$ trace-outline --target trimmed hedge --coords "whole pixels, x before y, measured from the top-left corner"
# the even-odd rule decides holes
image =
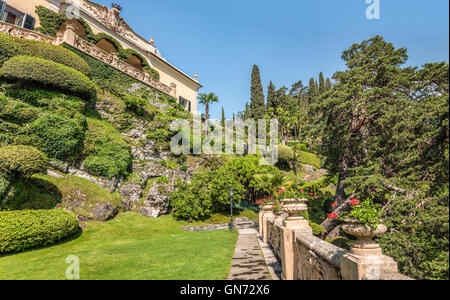
[[[297,154],[298,161],[301,163],[311,165],[317,168],[320,168],[321,166],[320,159],[317,155],[310,153],[302,151],[298,151]]]
[[[8,146],[6,147],[0,148],[0,172],[2,172],[22,177],[30,177],[34,174],[45,173],[47,170],[48,158],[40,151],[33,147],[25,146]]]
[[[39,148],[51,158],[64,159],[71,157],[82,151],[85,129],[79,123],[74,120],[70,119],[63,115],[51,114],[47,114],[37,119],[37,120],[30,124],[29,128],[32,133],[37,136],[36,140]]]
[[[278,147],[278,161],[284,164],[288,164],[292,161],[294,157],[294,153],[292,149],[289,147],[288,146],[279,144]]]
[[[92,82],[84,75],[82,73],[71,68],[42,58],[26,56],[16,56],[7,61],[0,70],[0,77],[8,81],[13,81],[31,84],[44,85],[50,88],[54,88],[80,97],[86,100],[89,100],[93,98],[96,92],[95,88]]]
[[[56,209],[54,210],[28,210],[20,211],[0,212],[0,253],[20,252],[30,248],[39,247],[50,245],[72,236],[78,231],[79,227],[78,219],[72,212]]]
[[[91,74],[90,66],[80,57],[71,51],[62,47],[44,42],[29,40],[21,38],[17,38],[12,36],[0,33],[0,66],[2,66],[6,61],[15,56],[30,56],[42,58],[53,61],[74,69],[89,77]]]

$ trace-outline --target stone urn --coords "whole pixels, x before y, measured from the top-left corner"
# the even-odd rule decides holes
[[[379,224],[377,228],[366,225],[358,220],[352,219],[346,219],[341,227],[344,232],[354,236],[358,239],[351,245],[351,253],[364,256],[371,255],[383,255],[380,247],[377,243],[372,240],[373,237],[383,234],[387,231],[387,227],[383,224]]]
[[[309,201],[305,198],[300,198],[302,199],[284,199],[282,202],[282,207],[284,212],[288,214],[288,217],[285,219],[288,221],[303,220],[304,218],[300,215],[303,213],[307,210],[307,206],[306,202]]]

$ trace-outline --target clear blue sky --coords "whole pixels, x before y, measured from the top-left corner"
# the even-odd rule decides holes
[[[188,74],[198,73],[200,82],[204,87],[200,92],[215,92],[221,100],[211,108],[212,118],[220,118],[222,104],[225,109],[226,117],[231,118],[233,112],[241,111],[250,99],[250,76],[253,63],[260,67],[265,93],[270,79],[278,87],[289,86],[300,79],[306,84],[311,76],[317,77],[320,70],[329,78],[335,71],[346,69],[340,57],[342,52],[351,45],[379,34],[397,47],[407,47],[409,56],[408,64],[419,66],[426,62],[449,61],[449,0],[380,0],[381,15],[379,20],[367,20],[365,12],[369,5],[363,0],[108,0],[93,0],[109,6],[114,1],[123,7],[122,15],[134,30],[146,39],[153,37],[158,48],[167,60]],[[198,111],[203,111],[204,107],[200,106]]]

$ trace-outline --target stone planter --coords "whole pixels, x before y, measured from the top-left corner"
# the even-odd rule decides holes
[[[304,212],[307,211],[307,206],[306,202],[309,201],[305,198],[300,198],[302,199],[284,199],[282,202],[282,207],[284,212],[288,214],[288,217],[285,219],[288,221],[303,220],[304,218],[300,215]]]
[[[342,230],[348,234],[355,236],[357,239],[351,246],[351,251],[353,254],[366,256],[367,255],[382,255],[382,251],[378,244],[373,241],[372,238],[379,235],[384,234],[387,230],[386,226],[380,223],[376,229],[372,227],[368,226],[361,222],[357,220],[351,219],[346,219],[344,224],[341,226]]]
[[[305,218],[300,215],[307,210],[307,206],[306,202],[309,201],[305,198],[299,198],[297,199],[284,199],[282,202],[282,207],[284,212],[288,215],[283,222],[284,227],[291,230],[307,232],[307,233],[312,234],[312,230],[310,226],[308,221],[304,219]]]
[[[273,203],[267,203],[263,204],[260,206],[261,210],[263,210],[265,212],[272,211]]]

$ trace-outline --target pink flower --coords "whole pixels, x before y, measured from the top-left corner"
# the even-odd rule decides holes
[[[301,193],[304,193],[304,191],[305,190],[301,189]]]
[[[332,206],[333,208],[337,206],[337,202],[335,202],[331,204],[331,208]]]
[[[309,193],[310,197],[311,196],[315,195],[313,193]]]
[[[320,197],[316,196],[315,195],[315,199],[318,199]]]

